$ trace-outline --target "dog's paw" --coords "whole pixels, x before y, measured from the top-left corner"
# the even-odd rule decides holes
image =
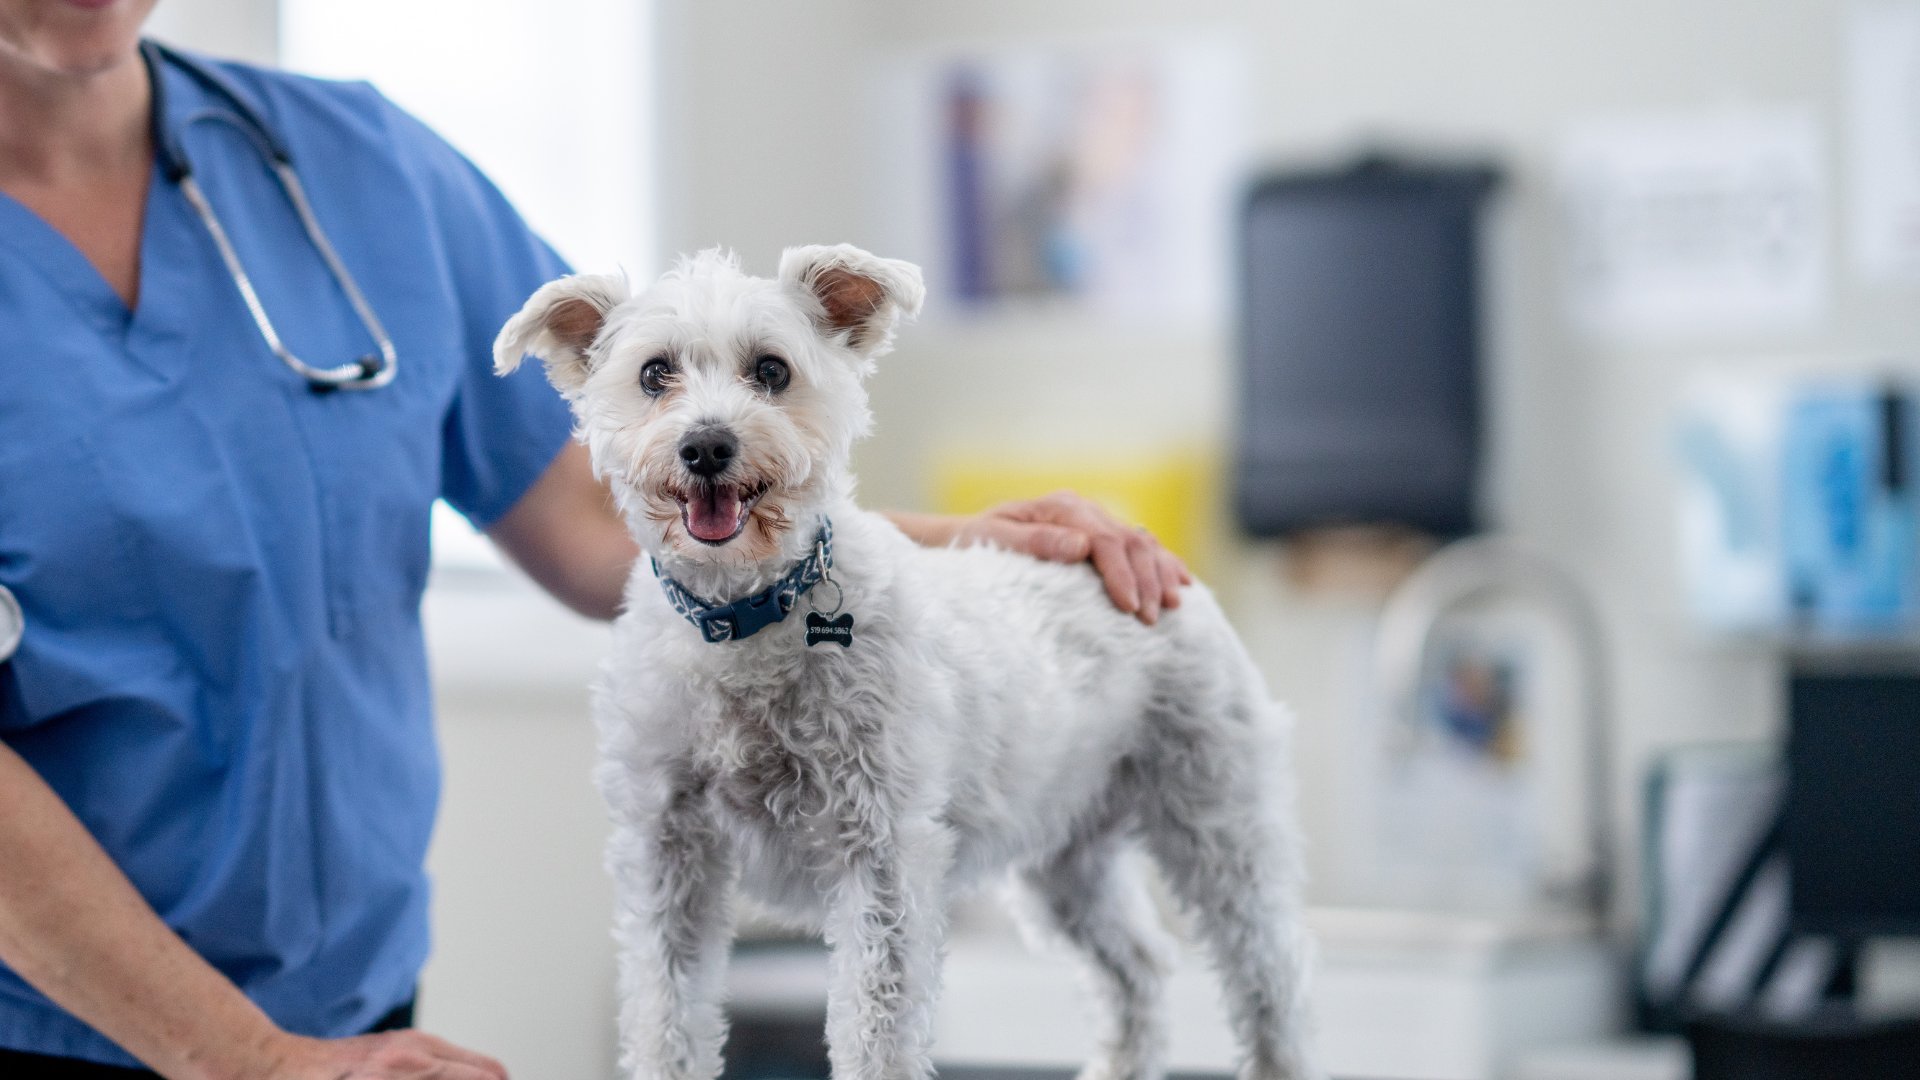
[[[1075,1080],[1163,1080],[1164,1068],[1156,1062],[1147,1061],[1130,1054],[1109,1053],[1096,1057],[1081,1069]]]
[[[1285,1064],[1245,1065],[1237,1071],[1236,1080],[1327,1080],[1326,1074],[1297,1058]]]

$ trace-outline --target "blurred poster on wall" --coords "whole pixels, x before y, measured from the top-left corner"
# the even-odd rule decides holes
[[[1682,575],[1693,617],[1715,633],[1800,637],[1831,642],[1899,641],[1920,630],[1920,499],[1911,478],[1920,467],[1920,446],[1911,435],[1920,425],[1920,393],[1910,378],[1721,371],[1702,373],[1689,380],[1677,411],[1676,438]]]
[[[1240,51],[1228,40],[1195,35],[1164,40],[952,49],[903,57],[887,68],[877,205],[901,250],[927,267],[932,301],[953,310],[1066,309],[1128,320],[1183,320],[1212,316],[1226,295],[1226,240],[1243,147]]]
[[[1539,840],[1529,829],[1538,818],[1523,704],[1529,650],[1510,637],[1466,634],[1456,625],[1450,638],[1435,649],[1412,722],[1394,732],[1376,788],[1380,800],[1381,856],[1375,886],[1385,890],[1377,899],[1465,912],[1505,914],[1525,909],[1534,898],[1534,879],[1539,873]]]
[[[1854,9],[1848,27],[1845,62],[1852,214],[1852,258],[1859,273],[1870,282],[1920,281],[1920,3],[1875,3]]]
[[[1433,624],[1420,680],[1404,707],[1388,702],[1360,732],[1348,790],[1365,793],[1348,804],[1355,823],[1352,841],[1332,856],[1340,882],[1340,902],[1500,918],[1524,915],[1564,915],[1587,910],[1594,867],[1590,794],[1595,777],[1584,742],[1591,691],[1577,645],[1553,613],[1514,595],[1459,608]]]
[[[1738,335],[1813,327],[1825,316],[1829,299],[1826,186],[1819,127],[1810,109],[1701,112],[1591,121],[1569,133],[1562,150],[1559,176],[1564,226],[1569,316],[1590,334],[1630,337]]]

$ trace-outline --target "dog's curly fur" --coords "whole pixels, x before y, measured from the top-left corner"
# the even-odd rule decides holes
[[[576,276],[544,286],[500,334],[495,357],[503,372],[535,354],[576,411],[580,434],[645,551],[693,593],[724,600],[765,589],[806,555],[822,517],[835,527],[833,578],[855,623],[852,647],[806,647],[800,614],[744,640],[708,644],[668,603],[644,558],[633,574],[594,704],[603,753],[599,781],[617,825],[607,860],[619,888],[624,1065],[644,1080],[714,1080],[724,1034],[721,994],[736,889],[821,928],[833,950],[827,1037],[839,1080],[917,1080],[926,1076],[946,901],[957,889],[1010,873],[1032,918],[1085,956],[1110,1022],[1088,1080],[1150,1080],[1162,1072],[1165,1037],[1159,994],[1168,948],[1126,848],[1143,845],[1192,916],[1221,976],[1247,1079],[1294,1080],[1315,1076],[1302,1045],[1304,945],[1295,903],[1299,874],[1282,737],[1287,725],[1210,594],[1196,585],[1151,628],[1112,608],[1092,572],[983,547],[924,549],[852,502],[848,454],[870,423],[862,380],[923,296],[918,269],[846,246],[788,249],[776,280],[746,277],[728,255],[702,252],[635,297],[618,277]],[[690,432],[719,430],[737,437],[738,453],[717,476],[695,476],[681,453]],[[791,378],[766,380],[769,357]]]

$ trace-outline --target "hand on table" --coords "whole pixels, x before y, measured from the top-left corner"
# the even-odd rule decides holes
[[[499,1062],[421,1031],[403,1030],[347,1038],[326,1040],[288,1036],[275,1065],[259,1080],[507,1080],[507,1071]]]

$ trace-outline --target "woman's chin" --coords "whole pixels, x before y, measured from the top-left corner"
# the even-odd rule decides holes
[[[27,25],[0,19],[0,54],[9,54],[12,61],[40,69],[44,74],[77,79],[91,78],[137,62],[141,28],[153,6],[153,0],[61,0],[41,19]]]

